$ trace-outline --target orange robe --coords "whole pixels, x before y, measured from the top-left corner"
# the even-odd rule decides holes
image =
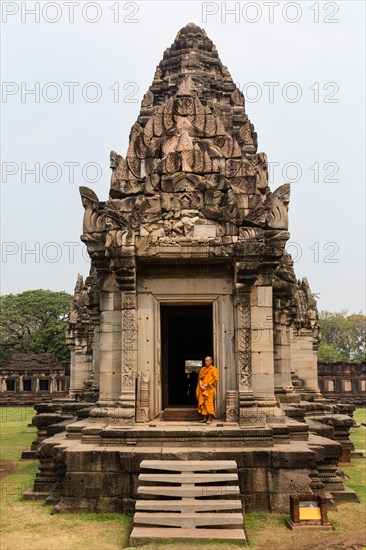
[[[219,379],[219,375],[218,370],[215,366],[211,365],[202,367],[199,373],[197,386],[196,391],[196,395],[198,402],[198,412],[202,415],[209,415],[215,416],[214,403],[214,398],[216,391],[216,385]],[[207,384],[207,387],[203,392],[200,386],[200,380],[204,386]]]

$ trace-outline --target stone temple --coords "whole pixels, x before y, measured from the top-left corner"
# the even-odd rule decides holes
[[[204,30],[191,23],[181,29],[156,69],[153,82],[143,98],[136,123],[132,126],[126,158],[112,150],[110,157],[112,173],[108,200],[102,201],[87,187],[80,188],[84,214],[82,239],[91,258],[90,274],[85,281],[78,275],[67,340],[72,353],[70,399],[38,408],[40,473],[28,498],[45,497],[60,512],[132,511],[136,497],[140,464],[143,459],[236,460],[244,511],[267,510],[287,513],[290,494],[314,492],[327,497],[329,503],[355,498],[337,474],[338,461],[348,462],[351,446],[347,433],[353,422],[344,409],[326,403],[318,389],[316,349],[320,340],[316,304],[306,279],[296,280],[290,255],[285,250],[288,234],[289,184],[283,183],[274,190],[269,189],[266,153],[257,152],[257,135],[246,113],[244,98]],[[206,355],[212,355],[221,375],[216,394],[217,418],[210,427],[196,423],[195,389],[198,366]]]

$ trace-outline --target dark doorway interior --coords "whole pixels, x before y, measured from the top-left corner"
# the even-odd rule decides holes
[[[23,379],[23,391],[26,392],[31,392],[32,390],[32,380],[30,379]]]
[[[162,346],[162,366],[163,408],[176,405],[196,405],[195,391],[197,383],[197,372],[186,372],[186,360],[201,360],[203,365],[205,355],[213,356],[213,332],[212,305],[197,305],[193,306],[161,306]]]

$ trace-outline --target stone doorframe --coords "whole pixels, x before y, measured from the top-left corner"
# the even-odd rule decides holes
[[[168,294],[149,292],[138,292],[138,372],[145,372],[148,376],[150,382],[149,413],[150,420],[154,418],[162,411],[162,386],[161,382],[162,372],[161,319],[161,305],[183,306],[194,305],[213,305],[213,348],[215,365],[219,368],[220,378],[217,388],[216,401],[217,416],[223,416],[226,405],[225,399],[226,389],[238,389],[234,350],[234,315],[232,294],[205,294],[204,281],[195,281],[195,292],[184,294]]]

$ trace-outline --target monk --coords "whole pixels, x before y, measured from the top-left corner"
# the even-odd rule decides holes
[[[212,365],[212,357],[208,356],[205,359],[205,366],[202,367],[199,373],[196,391],[196,395],[198,402],[198,411],[204,418],[199,422],[210,424],[212,423],[212,419],[215,415],[214,404],[214,398],[216,391],[216,385],[219,379],[218,369]]]

